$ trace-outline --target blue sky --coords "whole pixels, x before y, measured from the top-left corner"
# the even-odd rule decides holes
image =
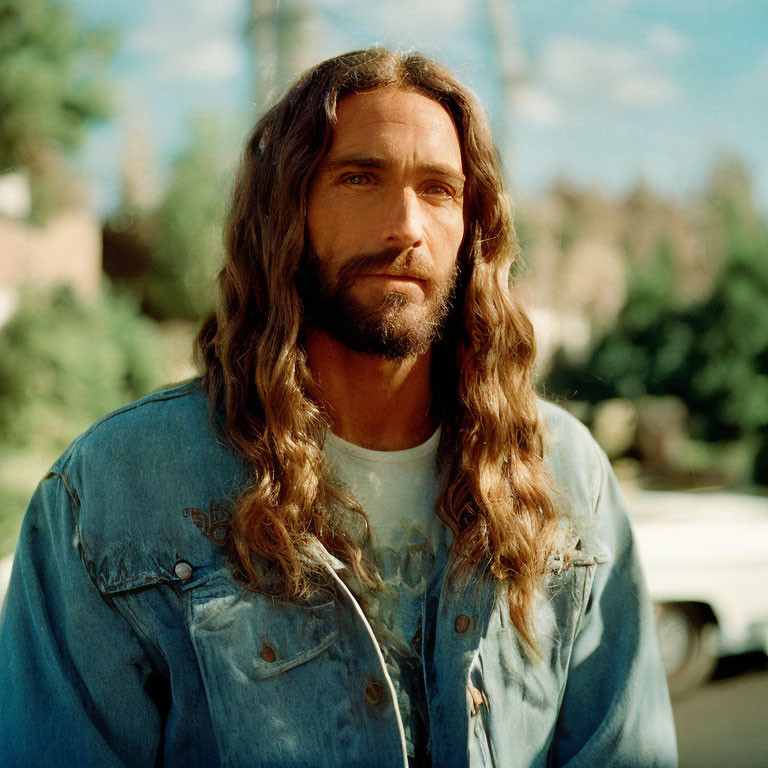
[[[419,49],[443,61],[479,94],[490,110],[517,193],[534,196],[559,178],[621,194],[641,178],[665,194],[687,199],[702,188],[714,158],[721,152],[738,152],[751,168],[760,205],[768,212],[768,4],[763,0],[532,0],[499,3],[501,14],[491,19],[483,0],[394,0],[373,3],[342,0],[309,0],[315,12],[312,59],[375,43]],[[72,0],[85,20],[118,28],[123,42],[110,70],[119,87],[115,120],[93,132],[81,155],[80,164],[93,178],[99,208],[106,212],[116,203],[120,163],[133,132],[140,131],[150,138],[160,176],[185,142],[192,115],[226,115],[241,126],[240,139],[255,116],[251,107],[251,66],[242,35],[249,5],[246,0]],[[488,37],[490,29],[507,42],[506,64],[520,73],[505,133],[499,79]],[[237,141],[223,150],[235,156]]]

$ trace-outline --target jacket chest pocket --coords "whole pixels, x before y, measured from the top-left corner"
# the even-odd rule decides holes
[[[332,677],[335,664],[327,653],[337,640],[339,633],[335,602],[312,606],[275,600],[269,596],[248,591],[233,582],[228,574],[217,574],[208,581],[187,590],[187,609],[190,635],[200,669],[223,766],[247,765],[254,766],[275,764],[273,750],[285,749],[284,737],[293,743],[299,733],[310,734],[317,726],[317,710],[313,705],[326,679]],[[297,760],[313,759],[312,755],[294,754]],[[296,745],[299,752],[306,747]]]
[[[594,574],[595,562],[592,558],[576,562],[559,572],[551,575],[546,592],[533,607],[533,624],[536,637],[535,652],[523,641],[509,617],[509,607],[504,591],[497,600],[487,633],[496,640],[484,653],[485,677],[490,678],[487,684],[495,688],[494,679],[506,681],[494,697],[508,698],[507,704],[516,716],[529,708],[547,721],[540,723],[544,733],[553,721],[566,679],[571,650],[585,602],[588,597]]]
[[[606,562],[604,557],[580,553],[578,557],[574,557],[569,567],[558,574],[553,574],[549,584],[550,604],[552,608],[557,629],[556,637],[560,646],[559,664],[567,665],[570,655],[570,651],[586,605],[589,599],[596,569],[599,563]],[[566,670],[560,671],[565,674]]]

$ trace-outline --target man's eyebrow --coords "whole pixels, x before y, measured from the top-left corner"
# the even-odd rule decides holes
[[[387,170],[393,166],[391,162],[382,157],[358,154],[348,154],[325,159],[321,164],[321,170],[333,172],[347,167],[364,168],[369,168],[381,170]],[[465,175],[448,164],[436,163],[424,163],[416,166],[416,170],[421,173],[434,175],[450,179],[457,184],[462,186],[465,181]]]
[[[328,158],[322,161],[321,165],[323,169],[330,170],[338,170],[347,166],[374,168],[382,170],[386,170],[390,165],[384,158],[373,156],[358,154],[346,154]]]

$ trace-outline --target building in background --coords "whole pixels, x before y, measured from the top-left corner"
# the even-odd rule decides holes
[[[27,283],[43,286],[67,283],[82,297],[93,297],[99,292],[102,271],[101,226],[97,216],[88,206],[80,203],[59,212],[43,226],[38,227],[28,222],[31,206],[31,197],[28,177],[22,170],[0,175],[0,325],[8,319],[15,309],[20,288]]]

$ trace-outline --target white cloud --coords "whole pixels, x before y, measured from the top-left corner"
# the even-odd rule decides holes
[[[634,72],[638,67],[637,54],[630,50],[622,47],[597,44],[587,40],[573,37],[560,37],[550,40],[544,48],[543,57],[543,68],[545,77],[549,78],[558,85],[568,88],[580,88],[587,84],[604,85],[613,81],[617,76]]]
[[[240,0],[167,0],[149,5],[143,24],[128,36],[124,48],[129,55],[137,56],[146,61],[155,73],[172,77],[181,77],[202,82],[212,82],[236,76],[245,64],[243,44],[246,5]]]
[[[388,0],[390,2],[354,5],[350,8],[348,3],[342,3],[341,11],[346,17],[353,13],[362,14],[357,17],[368,22],[365,26],[374,25],[389,35],[402,34],[411,39],[415,31],[420,32],[439,29],[463,28],[477,11],[469,0]]]
[[[515,92],[515,105],[519,114],[530,122],[538,125],[549,126],[559,125],[563,119],[563,111],[558,102],[549,94],[543,90],[528,85],[524,85]]]
[[[675,100],[678,92],[676,86],[668,79],[650,74],[639,77],[631,77],[615,84],[613,94],[617,101],[633,106],[652,106],[671,103]]]
[[[200,82],[208,82],[228,79],[236,76],[242,69],[245,63],[243,49],[233,40],[222,37],[210,40],[201,45],[179,53],[170,61],[168,69],[169,74]]]
[[[686,37],[676,30],[668,26],[659,24],[650,31],[647,38],[650,48],[655,51],[663,55],[672,56],[683,54],[690,49],[690,41]]]
[[[656,69],[656,63],[636,49],[624,46],[603,44],[575,37],[559,37],[550,41],[544,48],[541,63],[543,80],[551,84],[555,90],[567,95],[594,100],[604,98],[617,103],[639,107],[646,107],[670,103],[678,96],[678,89],[675,83]]]
[[[231,26],[232,22],[240,23],[240,19],[244,19],[248,9],[248,3],[241,0],[172,0],[169,4],[173,9],[177,18],[184,16],[193,16],[199,25],[216,29],[221,28],[221,25]]]

